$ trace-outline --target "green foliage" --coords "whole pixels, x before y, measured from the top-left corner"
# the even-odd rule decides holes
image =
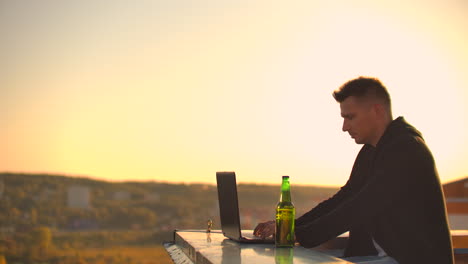
[[[4,193],[1,198],[0,211],[8,213],[0,215],[0,226],[47,226],[52,228],[81,230],[93,228],[110,229],[155,229],[172,230],[176,228],[204,228],[208,218],[215,220],[215,227],[219,223],[216,186],[212,185],[200,184],[173,184],[153,182],[125,182],[119,183],[95,180],[87,178],[71,177],[56,175],[19,174],[1,173],[0,180],[4,185]],[[273,210],[279,198],[279,185],[267,185],[239,184],[239,191],[240,207],[243,212],[255,210],[264,211],[266,216],[269,210]],[[338,189],[306,186],[292,186],[293,201],[299,213],[305,212],[314,206],[318,202],[331,196]],[[71,186],[81,186],[89,188],[89,209],[71,208],[67,207],[67,194]],[[118,192],[125,194],[122,199],[117,197]]]
[[[54,263],[137,263],[127,257],[115,255],[110,256],[92,257],[73,254],[61,257],[60,253],[76,250],[83,251],[90,247],[103,248],[124,245],[128,246],[160,244],[164,240],[170,240],[173,229],[205,229],[208,218],[214,220],[214,229],[220,229],[219,222],[216,186],[203,184],[173,184],[153,182],[109,182],[84,178],[55,175],[22,174],[0,173],[0,181],[4,186],[4,191],[0,199],[0,216],[0,226],[6,230],[0,230],[0,257],[3,252],[8,263],[48,263],[52,258]],[[238,188],[241,216],[244,220],[250,219],[243,228],[252,228],[259,221],[272,219],[280,191],[279,185],[266,185],[240,184]],[[298,215],[308,210],[337,191],[337,188],[324,188],[292,185],[292,196]],[[68,192],[72,186],[80,186],[89,189],[89,206],[85,208],[72,208],[68,206]],[[9,229],[15,230],[12,234]]]
[[[31,235],[31,243],[39,248],[41,251],[46,252],[48,251],[51,245],[52,239],[52,235],[50,229],[47,227],[37,227],[32,230]]]

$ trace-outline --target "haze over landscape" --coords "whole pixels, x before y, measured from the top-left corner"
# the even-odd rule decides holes
[[[280,183],[280,175],[290,175],[293,184],[340,185],[345,184],[359,147],[341,128],[342,122],[338,105],[331,96],[332,91],[348,80],[362,75],[379,77],[392,95],[394,117],[402,115],[422,132],[435,157],[442,183],[468,176],[468,47],[468,2],[463,0],[431,1],[414,0],[402,3],[393,1],[297,1],[287,4],[282,1],[122,1],[18,1],[2,0],[0,4],[0,56],[0,172],[35,172],[84,176],[112,181],[130,180],[214,183],[216,170],[236,170],[239,182]]]

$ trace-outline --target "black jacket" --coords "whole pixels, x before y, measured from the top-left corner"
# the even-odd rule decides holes
[[[372,255],[377,253],[372,242],[372,238],[382,247],[387,254],[402,264],[426,263],[453,264],[453,252],[447,218],[444,198],[434,160],[419,131],[407,123],[403,118],[399,117],[390,124],[376,146],[364,145],[357,157],[348,182],[336,194],[296,220],[296,237],[299,243],[306,247],[315,247],[349,230],[350,236],[345,256]]]

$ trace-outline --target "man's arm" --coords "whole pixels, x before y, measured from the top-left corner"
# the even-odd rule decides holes
[[[366,169],[370,163],[370,159],[372,158],[372,154],[373,150],[371,146],[365,145],[361,149],[357,156],[354,164],[352,169],[350,177],[347,182],[335,195],[328,199],[322,202],[311,210],[300,217],[296,219],[296,227],[314,221],[322,216],[327,214],[334,210],[344,201],[349,198],[355,193],[359,190],[365,180],[365,175],[362,174],[362,172],[367,170]]]
[[[343,202],[343,201],[352,196],[352,193],[359,189],[362,184],[364,176],[359,172],[363,171],[363,166],[367,166],[371,157],[372,147],[368,146],[363,146],[360,151],[353,166],[350,178],[347,182],[335,195],[321,203],[297,219],[295,223],[296,227],[313,221],[322,216],[332,211]],[[254,230],[254,235],[261,237],[268,237],[274,234],[275,230],[275,221],[266,221],[258,224]]]
[[[322,215],[326,214],[331,211],[343,201],[346,197],[350,195],[351,189],[350,185],[351,180],[348,180],[347,184],[340,189],[335,195],[328,199],[322,202],[311,210],[295,220],[296,227],[313,221],[318,218]],[[260,223],[255,227],[254,231],[254,235],[260,237],[264,238],[272,236],[275,232],[275,220]]]
[[[381,166],[374,169],[374,175],[370,175],[370,179],[361,190],[345,201],[332,211],[310,222],[296,226],[296,236],[298,241],[305,247],[314,247],[349,230],[353,226],[367,224],[373,217],[393,204],[398,200],[403,199],[411,192],[411,187],[414,183],[415,179],[411,176],[417,174],[423,169],[420,165],[427,161],[427,155],[421,149],[417,140],[413,138],[412,140],[404,140],[404,142],[395,142],[392,145],[386,146],[385,155],[380,157],[378,162]]]

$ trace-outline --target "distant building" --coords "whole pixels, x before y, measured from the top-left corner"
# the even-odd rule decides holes
[[[146,201],[155,202],[159,202],[160,200],[160,194],[156,192],[151,192],[153,193],[149,193],[145,194],[145,199]]]
[[[90,191],[88,187],[75,185],[68,188],[68,196],[67,203],[68,207],[73,208],[89,209],[90,207]]]
[[[444,194],[445,196],[450,228],[454,230],[468,230],[468,176],[466,178],[445,184],[443,186]]]
[[[129,192],[125,191],[118,191],[114,193],[114,200],[121,201],[125,201],[130,200],[131,195],[130,194]]]

